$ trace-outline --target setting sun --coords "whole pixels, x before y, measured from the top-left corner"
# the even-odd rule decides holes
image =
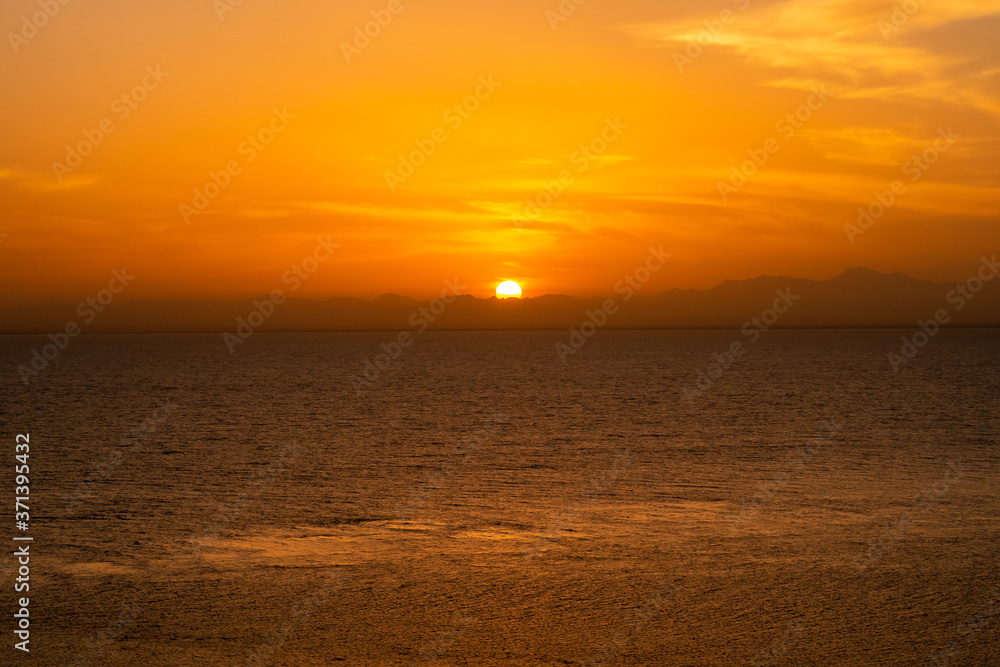
[[[514,298],[520,298],[522,294],[522,289],[515,281],[504,281],[497,286],[496,291],[496,296],[501,299]]]

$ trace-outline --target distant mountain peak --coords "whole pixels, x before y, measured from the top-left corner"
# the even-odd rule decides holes
[[[884,273],[867,267],[860,266],[849,268],[837,277],[832,279],[831,282],[846,282],[859,283],[890,280],[896,283],[908,283],[929,285],[933,283],[913,277],[907,274],[900,272]]]
[[[858,265],[828,280],[766,276],[725,282],[711,290],[673,289],[659,294],[641,293],[632,298],[610,295],[581,298],[560,294],[546,294],[499,303],[498,299],[461,295],[433,308],[434,319],[426,319],[434,330],[565,330],[580,326],[583,321],[602,322],[615,329],[737,328],[771,310],[776,297],[792,299],[787,310],[773,309],[781,314],[775,328],[911,327],[943,308],[949,309],[956,303],[949,297],[956,283],[933,283],[897,272],[885,273]],[[289,305],[277,307],[262,328],[268,331],[406,331],[414,328],[413,313],[420,313],[427,302],[389,292],[370,301],[348,296],[321,300],[289,298]],[[238,320],[259,306],[252,300],[229,301],[143,300],[117,302],[87,332],[92,333],[156,332],[231,332]],[[0,304],[0,332],[42,334],[61,328],[74,315],[74,305],[48,303],[30,307]],[[994,281],[950,312],[953,326],[1000,326],[1000,281]],[[614,303],[611,313],[598,314],[610,298]]]

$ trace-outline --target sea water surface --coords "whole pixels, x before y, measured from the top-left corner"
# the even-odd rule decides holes
[[[901,346],[901,331],[769,331],[755,343],[734,331],[599,332],[564,364],[554,350],[566,332],[425,333],[360,391],[351,380],[394,334],[257,334],[231,354],[219,335],[81,336],[25,386],[16,371],[47,338],[0,336],[0,407],[8,461],[13,463],[15,433],[31,433],[31,664],[58,665],[991,665],[1000,665],[1000,552],[998,444],[1000,330],[959,330],[940,333],[897,373],[886,357]],[[4,607],[13,608],[14,565],[8,556],[3,566]],[[723,353],[740,339],[747,352],[730,364]],[[0,664],[30,664],[5,645]],[[14,493],[12,471],[2,493]]]

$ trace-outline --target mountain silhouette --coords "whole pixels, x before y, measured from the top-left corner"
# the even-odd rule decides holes
[[[579,326],[591,313],[596,321],[604,321],[600,312],[607,299],[615,300],[604,326],[613,329],[736,328],[768,311],[785,294],[774,328],[842,328],[913,327],[944,309],[952,326],[1000,326],[1000,280],[986,282],[980,292],[964,297],[957,283],[931,283],[899,273],[886,274],[857,266],[831,279],[819,281],[772,276],[726,281],[709,290],[673,290],[654,295],[637,294],[626,302],[623,295],[583,299],[555,294],[519,299],[478,298],[463,294],[448,304],[432,304],[389,293],[371,301],[354,298],[309,299],[291,298],[271,310],[265,305],[251,323],[260,331],[368,331],[441,330],[549,330]],[[84,333],[195,332],[235,332],[240,318],[247,319],[267,297],[247,301],[143,300],[114,302],[90,322],[83,322],[74,305],[52,303],[29,307],[0,306],[0,333],[49,333],[63,330],[67,322],[77,321]]]

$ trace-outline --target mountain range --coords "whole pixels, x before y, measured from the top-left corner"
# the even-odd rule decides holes
[[[578,327],[588,319],[611,329],[740,328],[755,317],[776,328],[850,328],[911,327],[945,312],[949,326],[1000,326],[1000,281],[987,281],[977,293],[971,290],[982,284],[932,283],[898,273],[886,274],[864,268],[853,268],[834,278],[820,281],[772,276],[723,283],[709,290],[672,290],[657,294],[615,294],[605,298],[582,299],[563,295],[544,295],[531,298],[502,300],[465,295],[454,297],[451,303],[430,304],[390,293],[370,301],[354,298],[309,299],[289,297],[276,305],[268,296],[244,301],[144,300],[114,301],[98,314],[72,304],[51,303],[27,307],[0,306],[0,332],[41,334],[63,330],[69,323],[76,322],[84,333],[195,332],[235,332],[240,325],[263,331],[390,331],[453,330],[554,330]]]

